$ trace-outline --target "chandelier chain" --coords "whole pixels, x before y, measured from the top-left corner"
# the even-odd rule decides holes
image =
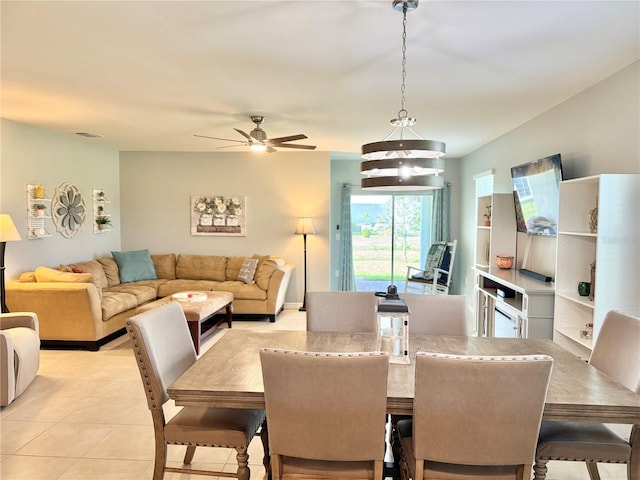
[[[406,71],[406,37],[407,15],[408,7],[406,1],[403,6],[403,23],[402,46],[402,71],[401,94],[401,108],[398,114],[398,118],[402,119],[407,117],[408,113],[405,107],[406,96],[405,95]]]

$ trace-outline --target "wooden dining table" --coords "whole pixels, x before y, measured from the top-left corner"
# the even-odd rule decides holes
[[[491,356],[545,354],[553,357],[554,363],[543,416],[544,421],[575,421],[632,424],[640,424],[640,396],[600,372],[550,340],[426,335],[410,335],[409,340],[409,364],[389,364],[387,399],[387,413],[411,415],[413,410],[415,354],[420,351],[454,354]],[[295,331],[251,331],[235,329],[228,331],[167,389],[170,397],[180,406],[197,406],[243,408],[264,408],[264,392],[259,351],[265,347],[292,350],[326,352],[344,352],[373,351],[377,349],[376,335],[369,333],[338,333]]]

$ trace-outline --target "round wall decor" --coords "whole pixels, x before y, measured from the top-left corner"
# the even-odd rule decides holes
[[[52,217],[57,231],[66,238],[71,238],[77,234],[81,229],[86,217],[86,209],[82,195],[75,185],[65,182],[58,186],[55,191],[52,200]]]

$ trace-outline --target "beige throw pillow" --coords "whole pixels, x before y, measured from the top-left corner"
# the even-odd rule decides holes
[[[241,265],[237,279],[245,283],[246,284],[250,284],[254,283],[254,276],[258,263],[258,259],[246,258]]]

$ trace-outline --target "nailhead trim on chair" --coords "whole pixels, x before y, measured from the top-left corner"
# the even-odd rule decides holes
[[[547,360],[550,358],[545,355],[534,355],[508,356],[481,356],[465,355],[445,354],[423,351],[425,352],[417,352],[417,355],[439,358],[445,358],[472,361],[485,360],[498,361],[520,361],[543,360]]]
[[[576,458],[572,457],[550,456],[539,456],[535,458],[538,460],[550,461],[548,460],[571,461],[599,463],[622,464],[626,464],[626,461],[615,461],[608,459],[591,458],[577,457]]]
[[[384,352],[310,352],[294,350],[279,349],[267,348],[263,348],[262,351],[280,353],[284,353],[302,356],[308,356],[315,357],[319,356],[338,357],[359,357],[382,356],[388,356],[388,354]]]

